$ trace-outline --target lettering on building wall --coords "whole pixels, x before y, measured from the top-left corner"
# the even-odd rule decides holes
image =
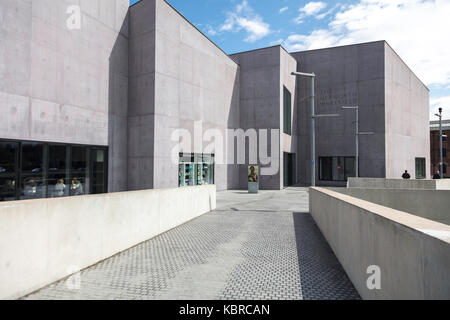
[[[325,89],[319,89],[318,93],[316,98],[319,105],[323,106],[338,107],[349,105],[358,105],[358,92],[355,90],[334,90],[330,88]]]

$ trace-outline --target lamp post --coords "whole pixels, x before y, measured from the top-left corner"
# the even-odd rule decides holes
[[[356,116],[356,130],[355,137],[356,135],[355,155],[356,153],[355,160],[355,175],[357,179],[359,176],[359,136],[362,135],[373,135],[376,133],[372,132],[359,132],[359,106],[343,106],[342,109],[351,109],[355,110]]]
[[[438,118],[439,116],[439,143],[440,159],[439,166],[440,174],[440,178],[443,179],[443,141],[442,122],[442,108],[439,108],[439,114],[435,114]]]
[[[311,186],[315,188],[316,182],[316,178],[315,151],[315,118],[334,117],[339,117],[339,114],[331,114],[315,115],[315,80],[316,76],[314,73],[292,72],[291,75],[298,77],[307,77],[311,79],[311,97],[310,95],[311,103]]]

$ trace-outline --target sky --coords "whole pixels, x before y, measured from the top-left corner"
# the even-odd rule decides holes
[[[450,119],[450,0],[352,0],[330,1],[277,0],[169,0],[167,1],[228,54],[280,44],[291,52],[381,40],[386,40],[430,90],[430,120],[438,120],[434,115],[441,106],[444,110],[444,118]],[[132,4],[139,0],[130,0]]]

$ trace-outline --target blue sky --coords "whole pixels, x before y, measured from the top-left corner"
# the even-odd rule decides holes
[[[179,11],[227,53],[234,53],[278,44],[282,44],[288,51],[297,51],[379,40],[386,40],[427,86],[431,92],[431,106],[430,115],[434,114],[439,106],[443,107],[446,117],[450,119],[450,41],[444,41],[450,38],[450,0],[351,0],[329,1],[276,0],[168,0],[169,3]],[[132,4],[138,0],[131,0]]]

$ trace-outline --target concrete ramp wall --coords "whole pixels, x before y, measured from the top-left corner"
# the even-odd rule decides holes
[[[392,189],[377,189],[355,188],[328,188],[331,190],[384,206],[397,210],[409,213],[438,222],[450,225],[450,190],[414,190]]]
[[[180,225],[216,208],[216,186],[204,186],[131,192],[53,199],[32,200],[3,203],[0,204],[0,299],[12,299],[21,297],[56,281],[64,278],[79,270],[83,269]]]
[[[438,190],[450,190],[450,179],[434,180],[416,180],[392,179],[370,178],[349,178],[348,180],[347,187],[352,188],[365,188],[388,189],[415,189]]]
[[[363,299],[450,299],[450,226],[382,206],[323,188],[310,188],[310,208],[311,214],[340,262]],[[372,273],[368,275],[368,269],[372,266],[380,267],[380,279],[381,289],[369,289],[367,282]]]

